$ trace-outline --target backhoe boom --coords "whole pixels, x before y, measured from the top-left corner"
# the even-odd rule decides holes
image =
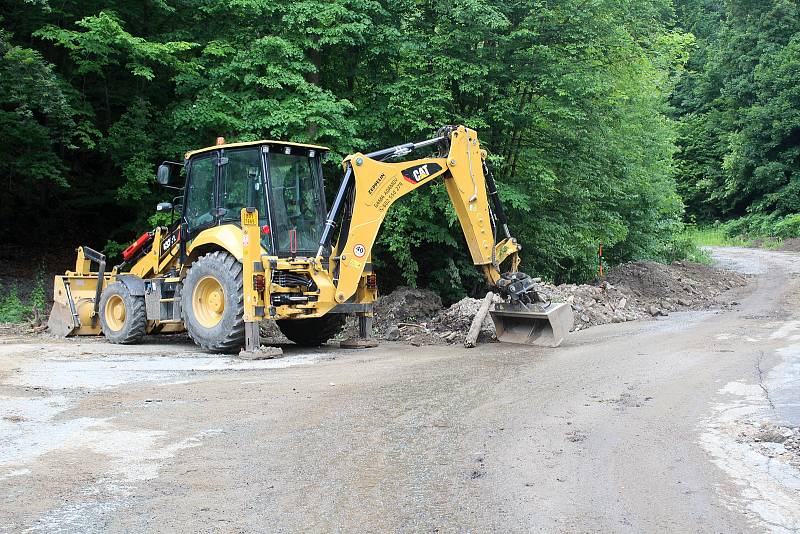
[[[511,257],[510,273],[515,273],[519,262],[518,254],[521,248],[516,239],[510,236],[492,179],[487,180],[485,172],[485,157],[474,130],[461,126],[443,128],[441,136],[419,143],[411,143],[367,154],[356,153],[344,159],[345,175],[327,220],[326,231],[321,238],[320,251],[326,246],[330,231],[347,197],[351,199],[349,219],[343,225],[348,231],[342,234],[335,248],[335,254],[340,259],[336,297],[337,302],[344,302],[352,296],[356,289],[384,218],[391,205],[400,198],[442,176],[451,202],[455,210],[474,264],[482,269],[490,285],[497,286],[503,279],[499,264]],[[388,163],[381,160],[406,155],[413,150],[432,145],[440,146],[440,156],[395,163]],[[499,223],[505,237],[497,243],[496,229]],[[489,202],[490,194],[493,198],[494,211]],[[508,289],[499,287],[502,293],[508,293]]]
[[[371,252],[381,225],[390,206],[400,198],[438,178],[442,178],[458,219],[474,264],[482,270],[488,282],[507,302],[497,304],[492,312],[499,338],[522,343],[557,346],[572,326],[572,315],[568,305],[545,303],[536,291],[534,282],[530,277],[518,271],[520,245],[510,233],[494,181],[485,163],[486,153],[482,151],[475,131],[463,126],[448,126],[441,129],[438,137],[418,143],[411,143],[367,154],[357,153],[347,157],[343,162],[345,174],[328,217],[320,243],[318,258],[327,245],[336,220],[341,217],[341,232],[330,259],[337,262],[334,272],[336,303],[345,303],[356,293],[367,263],[371,263]],[[440,151],[439,156],[394,163],[384,160],[406,156],[413,150],[438,144]],[[508,271],[503,273],[501,266],[507,258],[511,261]],[[498,227],[503,231],[503,238],[498,241]]]

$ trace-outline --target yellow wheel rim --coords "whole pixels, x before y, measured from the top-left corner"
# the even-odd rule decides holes
[[[225,307],[225,295],[222,287],[218,280],[212,276],[207,276],[199,281],[193,291],[192,300],[193,309],[195,317],[200,324],[206,328],[211,328],[217,325],[221,321]]]
[[[124,301],[120,295],[112,295],[108,300],[104,311],[106,323],[112,330],[117,331],[121,330],[124,325],[126,317],[126,309]]]

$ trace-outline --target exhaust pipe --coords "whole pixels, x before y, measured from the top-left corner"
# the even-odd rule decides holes
[[[504,342],[554,348],[559,346],[572,327],[574,322],[571,306],[566,303],[532,304],[527,307],[518,303],[496,303],[490,314],[495,327],[498,340]]]

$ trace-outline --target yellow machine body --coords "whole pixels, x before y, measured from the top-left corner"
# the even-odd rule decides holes
[[[242,264],[242,317],[246,332],[244,344],[251,349],[258,344],[258,321],[318,319],[332,313],[352,313],[368,321],[379,292],[371,266],[372,250],[382,222],[393,203],[411,192],[442,177],[466,240],[473,263],[482,270],[490,285],[512,291],[519,282],[501,271],[501,264],[509,259],[508,273],[516,273],[521,247],[505,228],[506,237],[497,239],[499,223],[491,207],[484,167],[485,154],[473,129],[452,126],[439,140],[449,148],[439,156],[391,163],[358,152],[343,160],[346,176],[329,216],[318,254],[276,256],[264,247],[258,210],[243,207],[238,221],[207,228],[181,244],[178,229],[155,228],[150,250],[128,265],[105,272],[102,267],[93,271],[92,262],[100,259],[79,248],[75,270],[56,277],[51,329],[63,335],[98,335],[101,331],[97,299],[108,286],[118,281],[126,285],[130,294],[146,302],[148,332],[181,330],[186,310],[178,309],[183,284],[199,257],[222,250]],[[550,330],[550,339],[521,335],[519,325],[525,322],[525,312],[514,308],[513,327],[497,326],[500,340],[557,346],[571,325],[572,316],[563,309],[554,314],[532,312],[527,316],[532,330]],[[350,198],[349,219],[335,242],[330,238],[329,255],[321,254],[340,200]],[[266,154],[274,142],[263,141],[211,147],[185,154],[187,162],[208,152],[236,147],[261,146]],[[290,149],[299,147],[313,152],[325,147],[284,143]],[[304,287],[280,282],[288,278],[309,281]],[[194,307],[200,306],[202,299],[194,299]]]

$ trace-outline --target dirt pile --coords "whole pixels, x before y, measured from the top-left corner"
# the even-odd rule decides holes
[[[779,250],[783,251],[800,252],[800,238],[790,238],[782,241],[778,249]]]
[[[474,318],[482,304],[483,300],[467,297],[440,311],[428,324],[429,329],[448,342],[457,343],[463,343]],[[495,331],[494,324],[488,314],[482,323],[477,342],[489,341],[495,338]],[[495,297],[496,302],[502,301],[499,297]]]
[[[403,323],[414,323],[427,320],[442,308],[441,298],[435,293],[428,290],[405,287],[400,287],[391,293],[380,298],[374,308],[376,326]]]
[[[595,325],[623,322],[667,315],[671,312],[702,309],[725,305],[716,299],[726,291],[746,284],[746,277],[740,274],[703,265],[685,262],[676,262],[670,265],[643,261],[624,264],[613,269],[607,279],[595,284],[565,284],[557,286],[539,283],[538,288],[542,296],[555,302],[571,303],[575,319],[575,330],[581,330]],[[446,309],[442,309],[439,297],[429,291],[402,288],[381,298],[376,306],[376,335],[385,339],[403,341],[418,345],[433,344],[462,343],[480,303],[481,299],[465,298]],[[482,327],[479,341],[487,341],[495,338],[495,328],[488,316]]]
[[[612,322],[621,322],[665,315],[675,311],[706,309],[719,305],[716,298],[726,291],[746,284],[746,277],[742,274],[688,262],[678,262],[668,265],[645,261],[622,264],[613,269],[606,280],[596,285],[563,285],[544,289],[556,300],[571,303],[575,314],[575,330]]]

